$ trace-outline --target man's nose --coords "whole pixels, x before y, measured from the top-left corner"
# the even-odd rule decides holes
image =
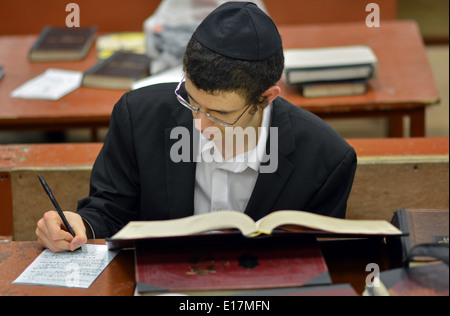
[[[215,124],[206,116],[206,114],[199,111],[200,112],[194,113],[195,128],[200,131],[203,132],[206,128],[211,127]]]

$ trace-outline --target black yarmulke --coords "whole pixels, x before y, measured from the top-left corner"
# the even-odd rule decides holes
[[[255,4],[250,2],[226,2],[211,13],[200,25],[194,33],[195,38],[205,47],[221,55],[236,59],[251,61],[259,61],[267,59],[273,56],[282,49],[282,40],[277,28],[272,19]]]

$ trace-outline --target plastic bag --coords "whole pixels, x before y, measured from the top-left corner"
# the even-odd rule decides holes
[[[146,46],[148,56],[152,58],[151,72],[152,74],[181,65],[186,47],[195,30],[208,14],[222,4],[229,1],[223,0],[163,0],[153,15],[144,22],[144,31],[146,35]],[[262,0],[253,0],[254,3],[267,13],[267,10]],[[240,1],[248,1],[246,0],[237,0]]]

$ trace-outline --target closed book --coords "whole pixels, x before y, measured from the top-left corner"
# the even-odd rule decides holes
[[[83,85],[88,87],[123,90],[130,90],[134,82],[148,76],[150,72],[150,63],[151,59],[146,55],[133,53],[132,52],[118,51],[109,58],[99,63],[85,73],[83,80]]]
[[[29,60],[35,62],[68,61],[77,61],[85,58],[93,44],[95,39],[95,35],[97,31],[97,27],[73,28],[63,28],[45,27],[39,37],[30,50],[29,55]]]
[[[349,81],[341,81],[325,82],[307,83],[300,85],[301,90],[302,94],[305,98],[328,97],[340,96],[357,95],[361,95],[367,92],[367,80],[351,80]]]
[[[377,71],[378,61],[376,56],[369,46],[343,46],[341,47],[313,48],[307,49],[289,49],[285,50],[285,67],[284,78],[287,84],[297,84],[321,82],[333,81],[354,80],[368,79],[374,77]]]
[[[162,244],[156,241],[136,244],[136,275],[137,291],[140,295],[147,294],[180,293],[191,295],[231,295],[243,290],[250,290],[268,288],[281,288],[298,286],[331,284],[331,279],[324,259],[315,238],[284,237],[277,237],[250,239],[236,235],[233,237],[204,239],[200,241],[192,240],[169,244]]]
[[[381,272],[378,279],[373,283],[374,287],[366,288],[365,295],[370,296],[449,296],[449,264],[438,263],[420,266],[393,269]]]
[[[394,260],[404,262],[408,259],[411,249],[416,246],[428,244],[449,244],[449,210],[423,210],[403,209],[395,212],[392,221],[393,225],[399,228],[405,235],[393,238],[389,238],[390,251]],[[414,262],[429,262],[436,261],[436,258],[424,256],[414,258]]]

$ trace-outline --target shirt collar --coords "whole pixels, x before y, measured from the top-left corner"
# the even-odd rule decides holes
[[[225,161],[213,140],[208,140],[199,132],[200,138],[198,154],[199,156],[197,161],[205,162],[209,162],[217,164],[217,167],[226,170],[236,173],[242,172],[249,167],[255,171],[259,171],[261,161],[265,154],[267,141],[268,139],[270,125],[273,105],[271,104],[264,109],[262,123],[259,129],[259,137],[257,146],[253,149],[245,153],[238,155],[227,161]],[[206,156],[212,161],[205,161],[204,156]]]

